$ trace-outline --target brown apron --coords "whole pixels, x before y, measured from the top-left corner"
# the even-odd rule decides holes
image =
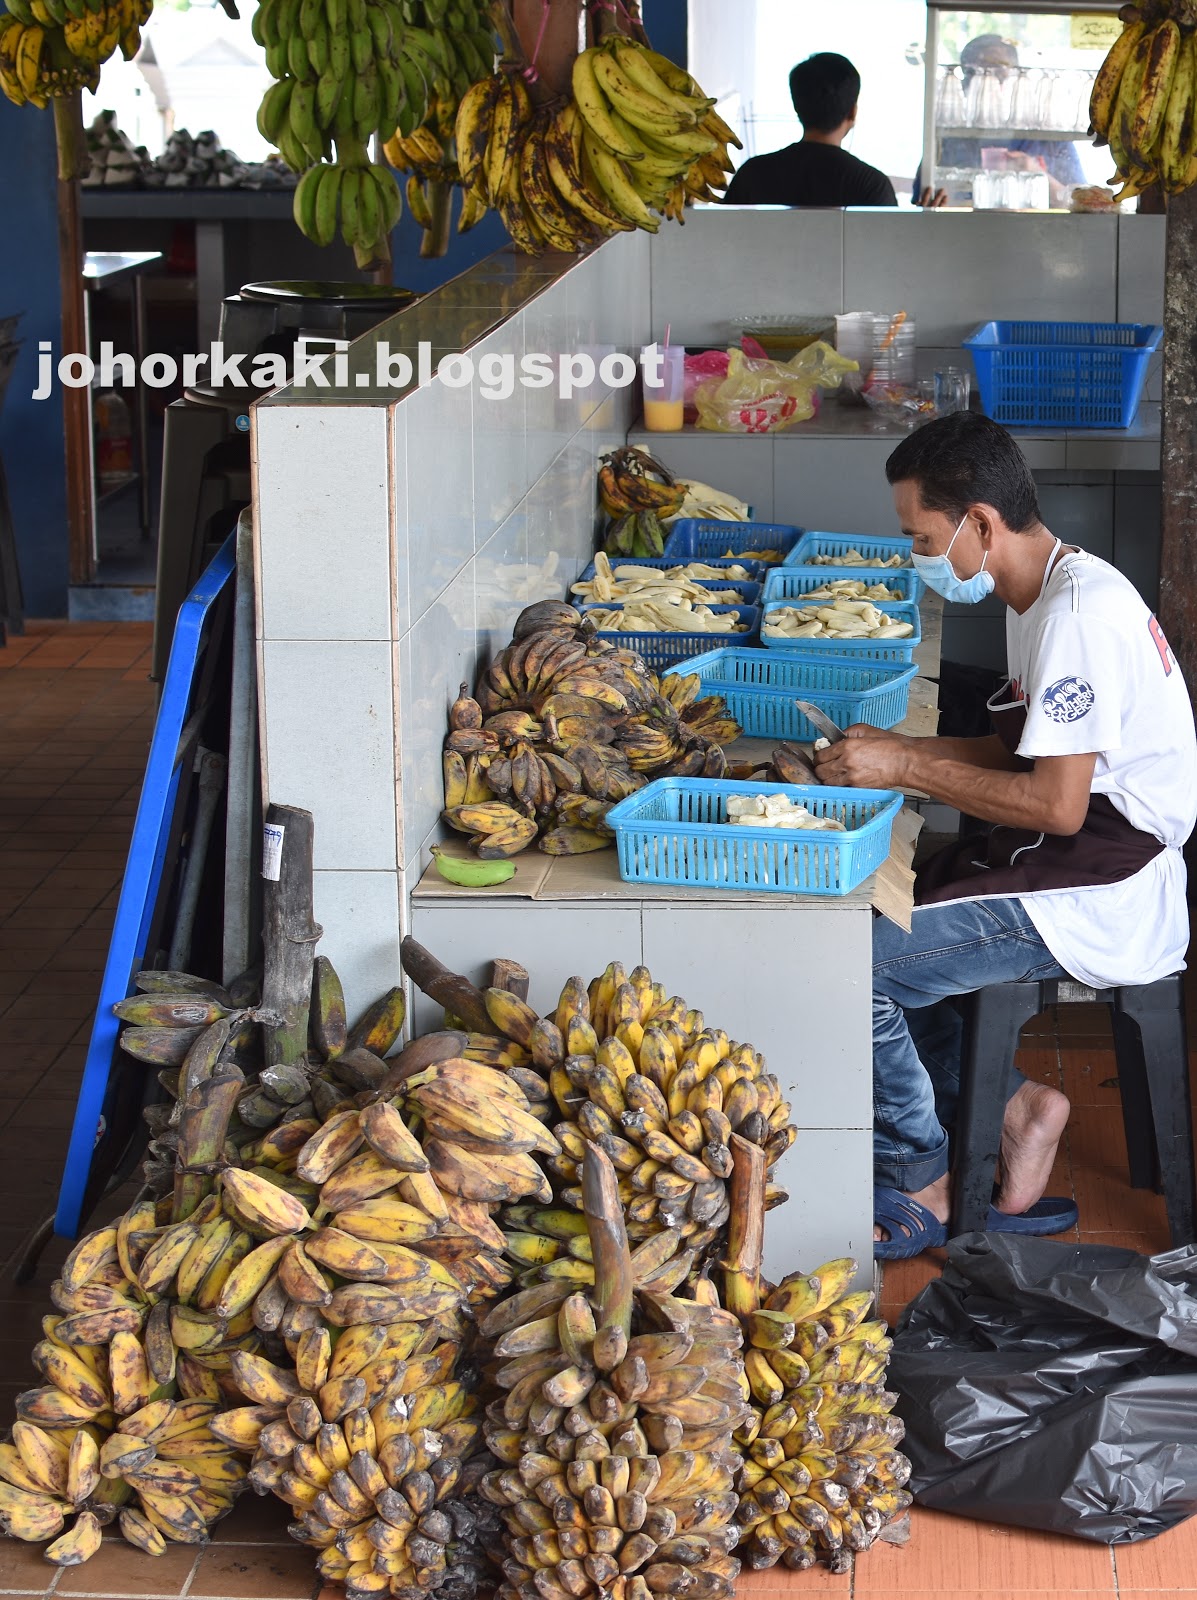
[[[1133,827],[1105,795],[1092,795],[1082,828],[1073,836],[1057,836],[997,825],[948,846],[931,857],[917,872],[913,902],[919,906],[986,897],[1018,897],[1045,891],[1104,886],[1132,877],[1166,848],[1160,840]],[[1012,687],[1009,680],[988,703],[994,728],[1007,751],[1015,755],[1027,719],[1025,702],[1008,698]]]

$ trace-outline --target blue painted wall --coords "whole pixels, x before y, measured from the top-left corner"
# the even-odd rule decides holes
[[[642,0],[642,13],[646,30],[654,47],[680,66],[686,66],[688,54],[688,0]]]
[[[29,398],[37,383],[37,341],[51,339],[57,357],[61,343],[61,309],[57,233],[56,153],[52,114],[29,107],[17,108],[0,94],[0,146],[6,157],[0,169],[0,318],[25,311],[17,332],[23,343],[0,415],[0,437],[14,519],[27,616],[66,616],[69,569],[64,427],[60,391],[39,402]]]

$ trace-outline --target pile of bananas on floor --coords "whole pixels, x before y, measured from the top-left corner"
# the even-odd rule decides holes
[[[535,842],[546,855],[572,855],[605,848],[614,836],[604,820],[611,807],[659,775],[724,777],[728,766],[722,750],[742,731],[717,695],[699,699],[699,680],[692,676],[657,677],[638,654],[599,637],[583,613],[559,601],[543,601],[525,609],[515,623],[513,640],[482,673],[473,697],[465,684],[451,710],[443,757],[445,822],[469,837],[480,862],[512,858]]]
[[[1121,185],[1114,197],[1115,203],[1131,198],[1160,183],[1168,194],[1179,194],[1197,182],[1197,16],[1188,0],[1141,0],[1136,4],[1123,6],[1119,14],[1124,28],[1096,75],[1090,106],[1091,131],[1098,145],[1108,145],[1116,166],[1114,182]]]
[[[670,524],[680,518],[735,521],[748,520],[749,509],[745,502],[699,481],[682,482],[641,446],[624,446],[610,452],[601,459],[598,481],[600,503],[610,522],[603,539],[605,553],[637,558],[652,558],[662,555]]]
[[[730,1596],[741,1564],[844,1567],[879,1536],[904,1538],[908,1469],[884,1379],[890,1343],[847,1259],[764,1285],[744,1244],[786,1194],[768,1176],[796,1135],[780,1085],[751,1045],[738,1043],[639,968],[568,980],[545,1017],[508,988],[481,989],[405,939],[403,966],[446,1011],[445,1027],[400,1045],[404,991],[387,992],[352,1027],[332,963],[315,959],[307,1050],[277,1061],[278,1016],[261,1008],[254,974],[225,988],[185,974],[147,970],[120,1006],[123,1046],[157,1076],[165,1095],[145,1113],[152,1134],[141,1194],[121,1217],[81,1239],[63,1265],[33,1358],[43,1385],[18,1396],[10,1443],[0,1444],[0,1526],[63,1566],[85,1562],[110,1524],[150,1556],[174,1542],[200,1544],[246,1488],[284,1500],[321,1576],[350,1595],[465,1600],[499,1580],[504,1600]]]
[[[82,89],[96,90],[102,66],[119,48],[125,60],[132,60],[141,46],[141,29],[151,14],[152,0],[6,0],[0,11],[0,88],[17,107],[26,103],[44,109],[52,99],[68,98]]]

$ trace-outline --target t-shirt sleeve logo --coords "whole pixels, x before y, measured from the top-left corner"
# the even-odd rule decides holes
[[[1065,677],[1043,691],[1041,698],[1041,704],[1044,712],[1051,721],[1061,724],[1068,724],[1078,721],[1089,713],[1095,702],[1095,691],[1087,681],[1079,677]]]

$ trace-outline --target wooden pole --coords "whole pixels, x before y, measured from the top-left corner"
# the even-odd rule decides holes
[[[271,805],[266,818],[268,837],[277,840],[276,847],[264,860],[263,931],[264,960],[263,1009],[276,1014],[280,1021],[263,1029],[268,1068],[296,1066],[302,1062],[307,1050],[315,950],[321,931],[313,916],[313,814],[298,808]]]
[[[1158,614],[1163,630],[1192,693],[1197,691],[1197,586],[1192,577],[1197,568],[1197,185],[1168,200],[1164,294],[1164,379],[1161,454],[1162,492],[1162,526]]]
[[[79,153],[86,150],[80,94],[53,103],[59,149],[58,218],[62,353],[88,353],[87,331],[82,273],[84,254],[80,215],[78,173]],[[77,584],[90,582],[95,574],[91,394],[90,388],[63,387],[65,470],[69,540],[68,553],[70,582]]]

